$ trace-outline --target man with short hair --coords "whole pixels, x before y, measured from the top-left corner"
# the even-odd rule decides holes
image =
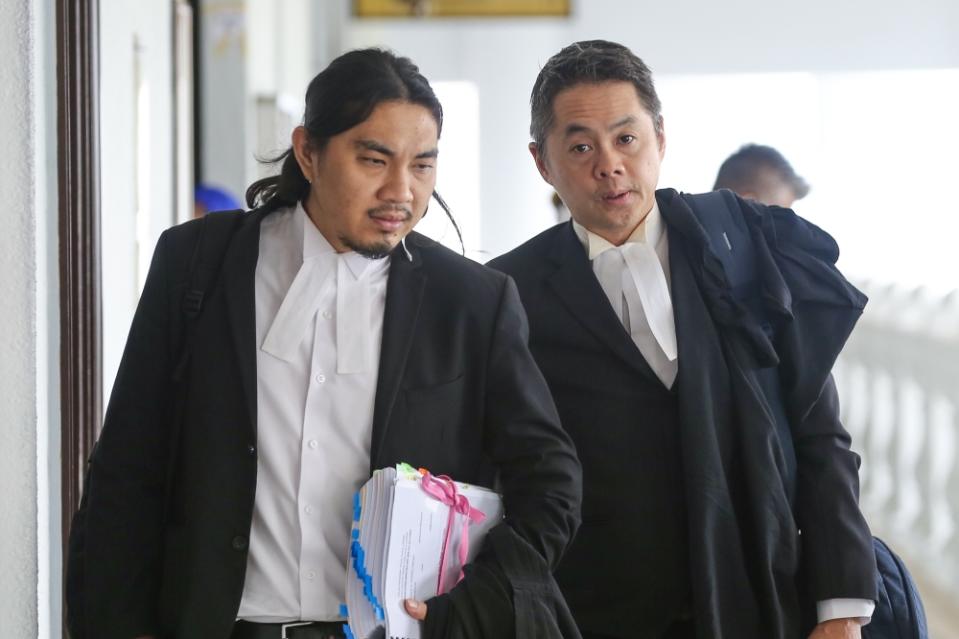
[[[424,637],[511,637],[515,628],[562,626],[564,606],[549,575],[578,526],[581,471],[569,438],[561,428],[547,387],[528,350],[526,319],[512,279],[456,254],[411,230],[425,213],[434,189],[442,109],[429,84],[410,60],[371,48],[341,55],[309,83],[303,125],[296,128],[280,174],[254,183],[246,194],[253,211],[210,216],[169,229],[161,236],[135,317],[71,535],[67,595],[73,639],[325,639],[342,636],[353,495],[376,469],[403,462],[503,492],[506,519],[490,531],[476,560],[453,591],[425,602],[407,601],[407,613],[424,622]],[[211,234],[227,242],[218,260],[202,262]],[[176,335],[184,332],[184,307],[195,315],[183,359]],[[192,288],[196,274],[213,277],[207,290]]]
[[[726,253],[740,249],[727,238],[715,243],[681,194],[657,187],[666,141],[660,102],[648,67],[625,46],[605,41],[585,41],[568,46],[545,63],[532,90],[530,151],[541,175],[559,194],[573,216],[490,263],[515,278],[530,320],[530,347],[552,390],[564,428],[571,434],[584,468],[583,525],[555,575],[585,638],[744,639],[855,638],[873,609],[875,564],[869,530],[858,508],[858,459],[841,424],[830,368],[865,300],[833,267],[837,252],[833,240],[786,209],[768,209],[744,200],[732,200],[754,239],[758,265],[748,286],[731,286]],[[787,421],[792,437],[779,440],[777,426]]]
[[[713,189],[730,189],[742,197],[754,200],[763,204],[791,208],[794,202],[805,197],[810,189],[808,183],[796,173],[792,166],[778,150],[770,146],[755,144],[746,144],[726,159],[720,167]]]

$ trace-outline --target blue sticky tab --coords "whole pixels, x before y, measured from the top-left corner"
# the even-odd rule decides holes
[[[360,518],[361,510],[361,503],[360,492],[355,492],[353,500],[353,521],[359,522]]]
[[[347,623],[343,625],[343,630],[344,634],[347,639],[356,639],[355,636]]]
[[[373,592],[372,576],[367,571],[365,564],[365,552],[360,543],[354,539],[350,545],[350,553],[352,557],[352,564],[357,577],[363,584],[362,589],[363,595],[370,603],[378,619],[384,619],[383,609]],[[345,610],[344,606],[341,610]]]
[[[358,540],[359,536],[359,530],[357,529],[352,529],[351,532],[351,538],[354,540]]]
[[[344,617],[348,617],[348,609],[346,604],[340,604],[339,611],[340,616]]]

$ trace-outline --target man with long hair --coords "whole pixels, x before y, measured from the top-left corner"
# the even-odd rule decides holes
[[[541,627],[537,636],[561,636],[562,599],[537,607],[513,592],[539,581],[533,600],[556,588],[549,575],[578,526],[581,471],[569,438],[561,428],[550,393],[527,348],[527,322],[512,280],[411,231],[425,213],[434,191],[442,109],[429,84],[411,61],[377,49],[345,53],[312,80],[307,91],[303,125],[295,129],[279,175],[258,181],[247,190],[250,212],[211,216],[170,229],[161,236],[128,341],[71,536],[68,602],[74,639],[133,639],[138,637],[192,639],[312,639],[342,636],[344,592],[354,493],[375,469],[404,462],[503,492],[506,519],[489,533],[480,555],[453,591],[425,602],[407,601],[408,614],[423,620],[425,637],[510,637],[516,627]],[[204,244],[217,234],[224,247],[218,261],[203,263]],[[183,329],[185,307],[193,315],[184,357],[174,344]],[[194,288],[198,277],[206,277],[210,286]]]

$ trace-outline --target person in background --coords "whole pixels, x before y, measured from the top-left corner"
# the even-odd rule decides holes
[[[599,40],[574,43],[547,60],[532,87],[530,152],[542,178],[558,192],[573,216],[489,263],[515,278],[529,317],[531,350],[546,378],[583,465],[583,525],[555,575],[585,639],[855,639],[874,609],[876,568],[871,535],[858,506],[858,458],[839,419],[837,396],[829,370],[865,300],[833,267],[838,251],[832,238],[787,210],[733,199],[754,239],[763,297],[749,295],[752,287],[731,288],[722,253],[736,247],[713,243],[692,209],[675,189],[657,189],[666,143],[664,120],[650,69],[624,45]],[[744,306],[757,300],[772,323],[766,327]],[[781,376],[782,384],[763,385],[769,374]],[[784,421],[792,440],[779,440]]]
[[[426,602],[407,600],[406,611],[423,622],[424,637],[579,637],[550,574],[578,527],[581,478],[574,447],[561,426],[548,388],[527,347],[527,320],[511,278],[467,259],[412,231],[432,199],[446,208],[434,191],[443,111],[431,87],[410,60],[376,48],[342,54],[312,80],[306,92],[304,123],[295,129],[279,175],[258,181],[246,193],[251,210],[228,218],[209,216],[172,228],[160,237],[89,468],[83,502],[71,528],[67,599],[72,639],[325,639],[342,636],[353,496],[376,469],[404,462],[503,493],[506,512],[456,587]],[[185,361],[170,342],[182,315],[191,254],[215,222],[234,222],[217,280],[204,296]]]
[[[805,197],[810,189],[808,183],[798,175],[790,164],[780,152],[769,146],[754,144],[746,144],[726,159],[720,167],[713,189],[730,189],[742,197],[759,202],[763,204],[791,208],[794,202]]]
[[[224,211],[242,209],[241,204],[234,196],[224,189],[214,186],[201,183],[196,186],[194,192],[194,218],[202,218],[206,213],[214,211]]]

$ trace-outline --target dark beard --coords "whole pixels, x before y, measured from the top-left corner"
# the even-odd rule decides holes
[[[350,238],[341,235],[339,238],[342,244],[363,257],[372,260],[380,259],[388,256],[394,247],[385,242],[376,242],[365,245],[361,245],[355,242]],[[408,207],[400,205],[387,205],[380,207],[368,210],[367,214],[372,216],[381,211],[398,211],[404,213],[407,221],[412,217],[412,212]]]
[[[381,259],[389,255],[393,248],[387,242],[381,242],[364,245],[357,244],[347,237],[339,236],[341,243],[351,250],[367,259],[374,260]]]

